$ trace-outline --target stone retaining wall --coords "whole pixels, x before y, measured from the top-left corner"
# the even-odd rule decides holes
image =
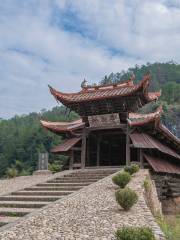
[[[144,186],[144,194],[146,202],[148,206],[151,210],[152,214],[155,216],[161,216],[162,214],[162,205],[158,197],[158,196],[154,180],[151,179],[150,175],[148,170],[147,170],[145,179],[146,183],[146,186]],[[146,171],[145,169],[144,171]]]
[[[0,232],[0,239],[3,240],[73,240],[114,240],[114,232],[119,228],[125,226],[150,226],[153,230],[156,236],[157,240],[164,240],[164,237],[160,229],[151,213],[150,209],[147,207],[143,192],[143,183],[148,171],[140,170],[128,185],[138,193],[139,197],[139,201],[130,211],[126,212],[121,209],[116,202],[114,194],[115,192],[116,186],[112,183],[111,176],[103,179],[83,189],[49,205],[11,225],[9,229],[5,228]]]

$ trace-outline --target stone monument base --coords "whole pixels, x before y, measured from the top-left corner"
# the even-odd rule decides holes
[[[33,174],[34,175],[50,175],[53,173],[49,170],[36,170],[38,171],[34,171]]]

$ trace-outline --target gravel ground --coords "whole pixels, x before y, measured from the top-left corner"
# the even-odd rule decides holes
[[[139,194],[139,201],[130,211],[126,212],[121,209],[117,204],[115,200],[114,193],[116,188],[111,181],[111,176],[103,179],[98,182],[86,187],[79,191],[70,195],[47,206],[34,213],[33,213],[11,225],[9,228],[2,228],[0,235],[0,240],[87,240],[110,240],[114,239],[114,233],[117,228],[124,226],[151,226],[159,240],[165,239],[164,238],[159,227],[156,223],[152,215],[145,202],[143,195],[143,190],[142,185],[147,171],[141,170],[133,179],[129,185],[132,188]]]
[[[59,177],[72,172],[73,171],[66,170],[68,171],[65,171],[50,175],[38,175],[26,176],[16,177],[16,178],[0,180],[0,195],[6,195],[12,192],[12,191],[14,192],[25,188],[30,187],[39,183],[45,182],[51,179],[53,179],[57,177]]]

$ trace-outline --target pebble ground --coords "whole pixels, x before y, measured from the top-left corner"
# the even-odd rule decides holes
[[[50,175],[41,175],[23,176],[17,177],[9,179],[0,180],[0,195],[6,195],[12,192],[12,191],[14,192],[25,188],[30,187],[39,183],[45,182],[49,180],[53,179],[57,177],[59,177],[72,172],[73,171],[66,170],[68,171],[65,171]]]
[[[150,226],[155,233],[158,240],[163,240],[164,238],[162,233],[159,227],[156,223],[149,209],[146,204],[143,194],[143,182],[147,171],[143,170],[140,170],[131,181],[129,185],[132,188],[139,194],[139,201],[130,211],[126,212],[121,209],[116,202],[114,194],[117,187],[112,183],[111,176],[105,178],[77,192],[72,194],[45,207],[12,224],[9,228],[5,228],[0,231],[0,239],[3,240],[114,240],[114,233],[116,229],[125,226]]]

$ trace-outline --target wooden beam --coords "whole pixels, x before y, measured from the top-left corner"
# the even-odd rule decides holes
[[[126,164],[127,166],[130,165],[130,142],[129,131],[129,127],[127,124],[126,137]]]
[[[94,127],[87,127],[87,130],[90,131],[102,130],[106,130],[111,129],[109,130],[114,129],[125,129],[127,125],[125,124],[119,124],[121,125],[113,126],[108,126]]]
[[[76,151],[81,151],[83,149],[80,147],[72,147],[71,150]]]
[[[82,143],[81,158],[81,168],[84,169],[85,168],[86,154],[86,128],[83,129],[82,139]]]

